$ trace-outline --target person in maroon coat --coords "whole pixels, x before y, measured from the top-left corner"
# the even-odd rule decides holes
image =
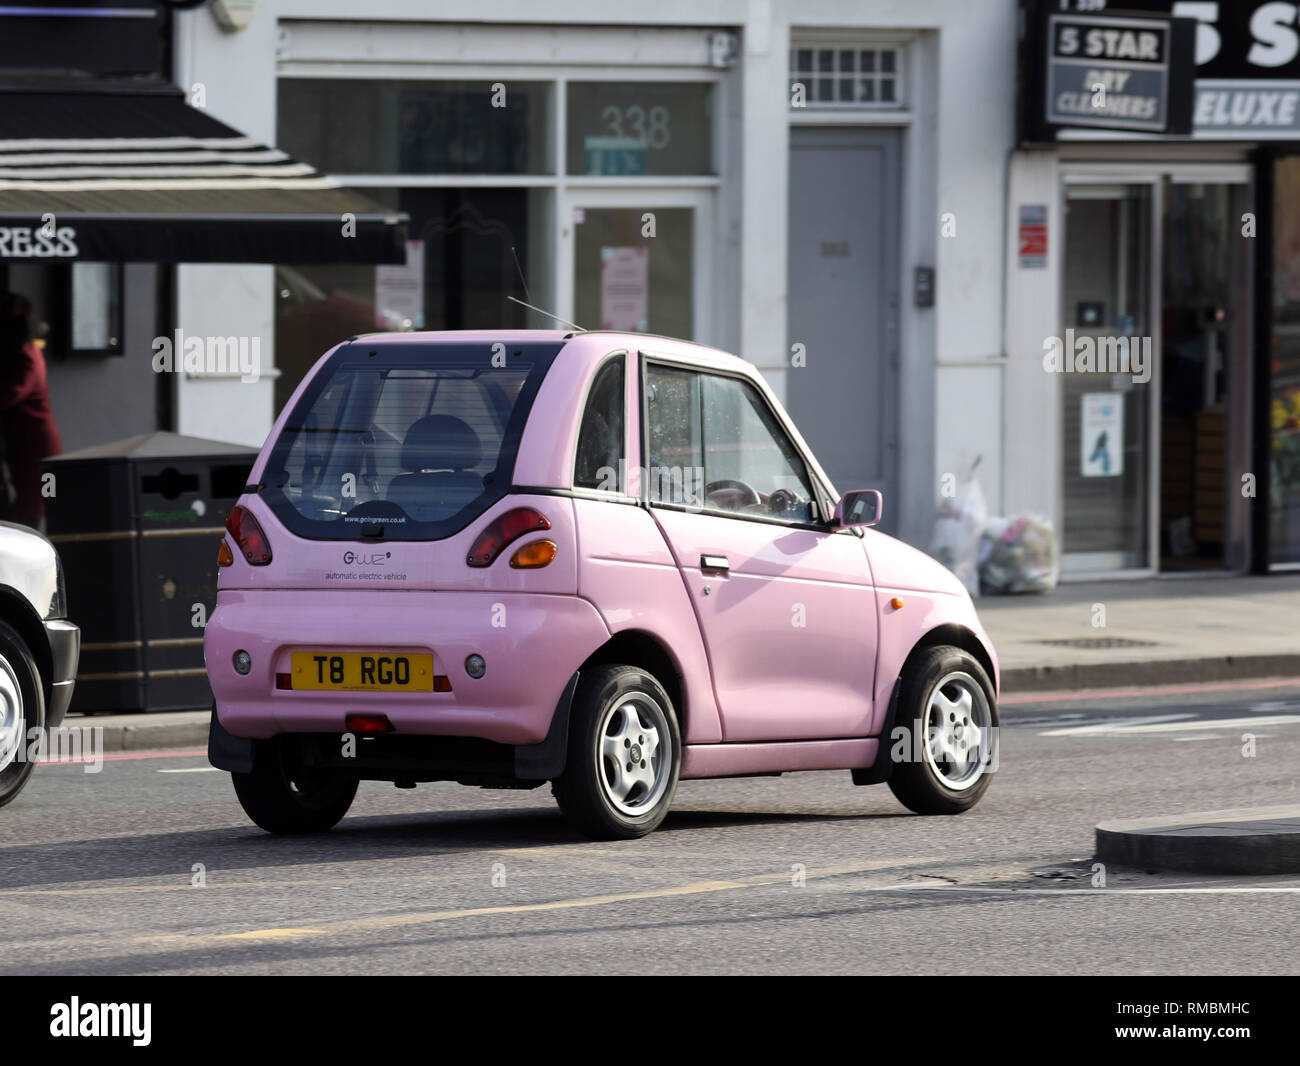
[[[6,507],[0,497],[0,518],[37,527],[43,526],[45,510],[42,489],[42,461],[61,452],[61,440],[51,409],[44,354],[33,338],[33,305],[19,294],[7,294],[0,298],[0,417],[3,421],[4,457],[8,465],[15,495],[14,501]]]

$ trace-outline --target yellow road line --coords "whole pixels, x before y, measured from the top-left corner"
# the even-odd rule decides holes
[[[478,917],[560,911],[630,902],[677,897],[791,883],[793,873],[783,872],[748,876],[732,880],[705,881],[634,892],[614,893],[538,903],[519,904],[378,916],[322,922],[311,928],[272,928],[229,934],[153,934],[132,938],[137,942],[169,942],[181,947],[215,946],[236,940],[245,941],[304,938],[314,936],[334,936],[391,929]],[[804,876],[809,879],[936,862],[941,860],[926,858],[902,860],[882,860],[807,870]]]
[[[726,881],[698,883],[633,893],[622,893],[530,904],[509,905],[342,920],[321,924],[320,928],[296,930],[274,929],[256,930],[233,934],[223,934],[203,938],[219,943],[235,939],[251,940],[320,935],[335,935],[400,928],[405,926],[429,924],[465,918],[562,910],[605,905],[615,903],[713,892],[748,887],[747,883]],[[185,937],[184,941],[189,945],[193,938]]]

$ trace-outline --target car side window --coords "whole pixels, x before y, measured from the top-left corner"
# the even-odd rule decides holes
[[[618,491],[621,461],[625,458],[625,356],[620,355],[606,362],[598,371],[589,393],[580,428],[575,459],[573,487]]]
[[[674,504],[699,508],[703,482],[703,443],[700,396],[700,375],[696,372],[651,365],[645,374],[648,450],[646,459],[648,491],[651,502]]]
[[[793,523],[813,522],[812,490],[805,462],[757,389],[741,379],[710,374],[700,375],[704,444],[704,509],[763,517]]]

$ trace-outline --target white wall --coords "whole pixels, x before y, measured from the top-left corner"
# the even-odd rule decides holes
[[[158,267],[152,264],[126,264],[124,268],[123,310],[123,355],[107,357],[48,356],[47,367],[52,409],[65,452],[151,432],[157,428],[156,381],[143,364],[152,348]]]
[[[1056,151],[1018,151],[1012,155],[1009,171],[1006,274],[1007,284],[1005,315],[1008,358],[1006,368],[1004,507],[1007,513],[1036,513],[1053,519],[1059,532],[1061,517],[1058,487],[1062,467],[1059,423],[1060,377],[1043,371],[1044,340],[1058,334],[1061,321],[1059,283],[1064,239]],[[1045,269],[1021,269],[1017,254],[1018,207],[1022,204],[1046,204],[1048,209],[1048,263]]]
[[[1014,143],[1017,12],[1014,2],[965,4],[970,16],[946,22],[939,36],[941,54],[938,119],[938,227],[950,212],[957,234],[937,240],[938,299],[934,469],[937,479],[950,472],[961,478],[979,456],[977,475],[992,514],[1004,511],[1002,435],[1004,259],[1006,161]]]
[[[175,374],[176,429],[180,433],[260,447],[274,419],[274,268],[256,265],[182,265],[177,267],[176,324],[188,336],[246,337],[259,339],[263,374],[257,382],[246,383],[237,378],[198,378]],[[275,20],[272,3],[263,3],[249,28],[233,35],[222,31],[208,9],[178,14],[176,21],[176,83],[187,91],[201,84],[207,111],[219,120],[267,144],[275,144],[276,118]]]
[[[781,45],[773,48],[761,88],[748,85],[761,74],[746,53],[746,102],[761,99],[771,109],[779,87],[781,112],[787,110],[785,66],[790,29],[849,26],[911,34],[910,107],[902,116],[880,115],[876,121],[904,126],[900,308],[900,534],[912,543],[927,544],[941,476],[966,470],[975,455],[983,456],[978,474],[992,510],[1002,508],[1003,277],[1006,159],[1014,144],[1017,8],[1014,0],[863,0],[785,0],[774,5]],[[763,190],[746,194],[743,275],[746,321],[757,314],[763,336],[784,338],[786,163],[770,145],[748,148],[746,176],[761,176]],[[919,266],[935,267],[935,306],[930,310],[913,306],[914,270]],[[940,237],[941,214],[956,214],[956,237]],[[779,393],[785,375],[768,373]],[[746,134],[762,130],[749,119]],[[751,17],[768,4],[751,4]],[[752,213],[751,202],[770,214]],[[748,343],[742,355],[756,359]]]
[[[742,67],[726,86],[720,152],[725,180],[717,231],[715,298],[725,303],[714,329],[719,338],[763,369],[779,395],[784,395],[786,324],[786,229],[789,111],[786,67],[791,28],[856,27],[915,35],[909,114],[883,119],[905,125],[900,324],[902,456],[900,513],[906,539],[927,541],[940,474],[959,469],[973,447],[982,451],[981,479],[994,509],[1002,503],[1001,421],[1006,157],[1013,144],[1016,0],[712,0],[661,0],[650,8],[582,0],[550,0],[541,14],[532,0],[501,0],[487,8],[480,0],[370,0],[361,8],[352,0],[263,0],[249,30],[224,34],[206,9],[178,15],[178,82],[203,81],[211,113],[248,133],[274,143],[277,20],[428,20],[470,24],[539,22],[557,26],[553,63],[569,48],[600,46],[591,26],[725,27],[741,32]],[[181,325],[194,331],[186,316],[201,316],[224,336],[265,331],[264,352],[269,362],[273,310],[267,268],[222,268],[218,277],[202,268],[183,268],[179,282]],[[271,386],[181,381],[180,430],[254,442],[271,424]],[[936,306],[928,311],[912,307],[912,277],[919,264],[936,267]],[[941,241],[938,216],[945,210],[957,214],[958,237]],[[370,36],[358,26],[354,46],[357,59],[373,58]],[[223,434],[210,433],[212,421],[224,426]]]

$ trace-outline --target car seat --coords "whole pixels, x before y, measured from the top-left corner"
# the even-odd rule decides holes
[[[401,466],[404,472],[392,477],[386,497],[417,521],[437,521],[450,517],[483,493],[484,479],[472,469],[482,461],[482,447],[478,436],[469,424],[452,415],[427,415],[413,422],[405,436],[401,451]]]

